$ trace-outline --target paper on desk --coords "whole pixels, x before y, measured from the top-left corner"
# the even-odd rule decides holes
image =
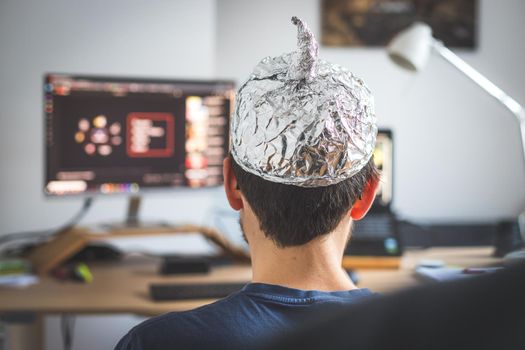
[[[200,234],[180,234],[176,235],[165,235],[142,237],[130,237],[114,239],[109,239],[106,241],[121,251],[130,252],[138,252],[156,255],[168,255],[172,254],[191,255],[216,255],[220,250],[217,246],[209,241]]]
[[[416,267],[416,273],[417,275],[424,278],[428,280],[440,282],[454,280],[462,278],[467,278],[473,275],[463,274],[464,268],[454,267],[443,267],[439,268],[425,267]]]
[[[34,284],[38,283],[38,279],[35,275],[27,274],[15,274],[13,275],[8,275],[0,276],[0,287],[17,287],[22,288]]]

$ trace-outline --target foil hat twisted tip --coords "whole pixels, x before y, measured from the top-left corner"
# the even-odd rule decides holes
[[[315,78],[317,65],[319,48],[314,36],[306,24],[295,16],[292,19],[292,23],[298,26],[298,36],[297,45],[299,49],[297,56],[288,72],[288,79],[305,79],[309,81],[313,80]]]
[[[374,148],[377,132],[376,120],[372,94],[363,81],[341,66],[318,59],[318,45],[314,36],[304,21],[293,16],[292,21],[298,28],[298,51],[275,57],[266,57],[256,67],[248,79],[238,90],[230,131],[232,156],[243,169],[268,181],[304,187],[317,187],[335,184],[351,177],[361,170],[371,158]]]

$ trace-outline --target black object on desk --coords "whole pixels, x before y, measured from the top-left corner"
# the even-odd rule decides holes
[[[209,259],[202,257],[192,257],[170,256],[164,256],[160,268],[160,274],[168,275],[171,274],[181,274],[204,273],[208,273],[211,267],[211,263]]]
[[[82,262],[105,261],[117,261],[121,259],[124,255],[123,253],[113,246],[105,243],[90,243],[77,253],[69,259],[69,262]]]
[[[230,282],[228,283],[191,283],[193,284],[183,283],[155,284],[150,284],[150,295],[153,300],[158,301],[178,300],[199,299],[212,299],[225,297],[232,293],[241,290],[248,282]]]

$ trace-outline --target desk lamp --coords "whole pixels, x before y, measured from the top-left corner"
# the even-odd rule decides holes
[[[484,76],[447,48],[443,43],[432,36],[432,31],[429,25],[421,22],[415,22],[415,23],[398,33],[390,42],[387,47],[387,51],[391,60],[402,68],[415,72],[421,71],[425,67],[431,51],[437,53],[461,72],[468,77],[490,95],[506,107],[516,118],[520,128],[524,160],[525,162],[525,109],[515,100],[508,95]],[[518,221],[518,227],[522,240],[525,240],[525,209],[520,215]]]

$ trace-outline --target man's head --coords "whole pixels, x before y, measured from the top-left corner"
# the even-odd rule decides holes
[[[241,219],[250,218],[250,228],[257,224],[261,231],[279,247],[301,246],[336,229],[345,218],[361,219],[365,214],[374,200],[378,177],[372,158],[377,131],[372,94],[364,82],[343,67],[318,59],[318,46],[312,33],[304,22],[294,17],[292,21],[298,28],[298,50],[278,57],[267,57],[258,64],[250,77],[238,90],[230,131],[231,139],[231,152],[224,164],[225,189],[230,203],[234,209],[244,209],[250,215],[241,215]],[[349,231],[351,220],[347,220],[339,231]]]
[[[336,184],[320,187],[302,187],[277,183],[265,180],[242,169],[230,156],[224,163],[225,188],[229,201],[233,208],[238,210],[246,208],[246,203],[256,217],[261,231],[279,247],[300,246],[325,235],[333,231],[345,216],[349,216],[355,220],[361,219],[369,209],[374,199],[379,177],[378,172],[372,159],[358,173],[350,178]]]

